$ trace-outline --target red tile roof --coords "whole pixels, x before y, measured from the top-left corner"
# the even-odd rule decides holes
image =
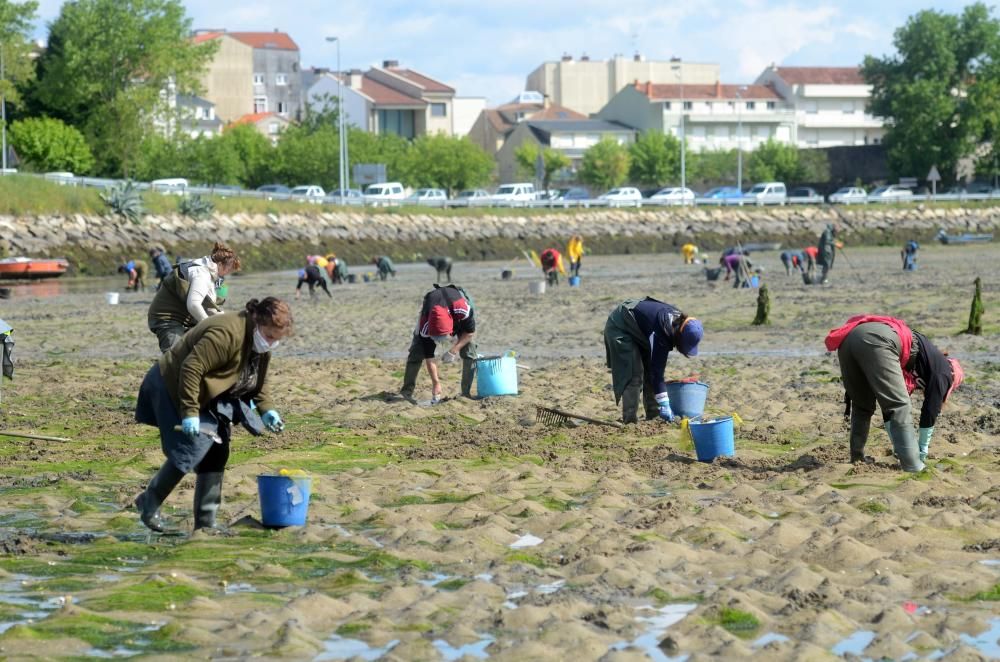
[[[410,106],[425,107],[426,103],[419,98],[410,96],[396,90],[376,81],[368,76],[362,76],[361,92],[372,100],[376,105],[383,106]]]
[[[192,39],[193,44],[200,44],[220,37],[226,33],[222,32],[207,32],[203,33],[196,34]]]
[[[588,119],[588,116],[560,105],[553,104],[546,108],[542,108],[537,112],[528,114],[526,119],[535,120],[573,120]]]
[[[788,84],[793,85],[817,84],[822,85],[862,85],[866,83],[860,72],[859,67],[777,67],[775,70],[777,75]]]
[[[720,99],[735,100],[738,93],[740,98],[747,100],[778,100],[782,98],[770,87],[763,85],[708,84],[686,84],[682,86],[677,84],[666,84],[636,83],[635,88],[646,95],[651,100],[678,100],[682,98],[686,101]],[[747,88],[740,92],[741,87]]]
[[[454,89],[440,82],[409,69],[393,67],[386,69],[394,74],[398,75],[422,87],[429,92],[434,92],[455,93]]]
[[[266,49],[289,50],[298,51],[299,48],[288,34],[283,32],[229,32],[228,34],[238,40],[254,48],[261,49]]]
[[[245,124],[256,124],[259,122],[272,116],[287,121],[285,118],[282,118],[273,112],[264,112],[260,113],[252,113],[244,115],[231,122],[228,126],[233,126]]]

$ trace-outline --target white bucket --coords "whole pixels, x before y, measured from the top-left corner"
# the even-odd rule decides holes
[[[105,295],[107,303],[111,305],[117,305],[119,302],[119,292],[106,292]]]
[[[529,292],[532,294],[544,294],[546,290],[546,281],[533,281],[529,283]]]

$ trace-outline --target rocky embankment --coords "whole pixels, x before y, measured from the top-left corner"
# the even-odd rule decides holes
[[[521,249],[540,249],[550,244],[562,247],[571,234],[583,234],[590,253],[645,253],[672,250],[691,239],[705,249],[718,249],[735,241],[778,241],[797,247],[812,244],[826,223],[837,222],[843,227],[842,239],[853,245],[891,244],[914,238],[928,242],[941,227],[950,233],[995,231],[1000,225],[1000,206],[957,208],[919,206],[902,208],[873,206],[842,208],[828,207],[556,210],[550,213],[459,215],[354,211],[299,214],[218,215],[198,221],[179,216],[146,216],[138,225],[116,216],[66,216],[0,217],[0,255],[68,256],[76,273],[105,274],[122,258],[144,257],[149,246],[162,245],[172,254],[195,255],[203,252],[216,239],[238,247],[248,268],[286,268],[299,264],[306,253],[335,252],[355,265],[375,254],[386,254],[403,261],[443,253],[459,259],[502,259],[518,255]]]

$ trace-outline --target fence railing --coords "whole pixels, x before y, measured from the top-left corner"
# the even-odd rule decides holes
[[[699,206],[745,206],[822,205],[831,204],[823,196],[788,197],[782,201],[773,200],[757,201],[751,197],[711,198],[698,197],[687,201],[644,199],[636,201],[602,198],[563,200],[494,200],[489,198],[434,200],[424,200],[409,198],[391,200],[368,197],[345,197],[342,202],[339,196],[312,197],[285,193],[250,190],[226,186],[183,186],[145,182],[132,182],[139,191],[153,191],[168,195],[187,195],[194,194],[238,198],[306,202],[329,206],[368,207],[388,207],[415,206],[435,208],[550,208],[557,209],[580,208],[621,208]],[[837,204],[861,205],[870,204],[900,204],[934,202],[963,202],[1000,201],[1000,188],[987,193],[967,193],[917,194],[904,196],[874,197]],[[76,176],[66,173],[18,173],[25,176],[39,177],[62,185],[98,188],[102,189],[123,184],[124,180]]]

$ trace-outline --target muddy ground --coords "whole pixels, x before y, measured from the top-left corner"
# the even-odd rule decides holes
[[[684,266],[677,255],[586,258],[582,286],[528,295],[536,272],[525,261],[458,264],[453,275],[476,299],[481,354],[517,353],[520,396],[472,400],[458,399],[458,367],[443,366],[446,401],[433,407],[385,403],[383,395],[399,388],[405,352],[421,298],[435,275],[426,265],[403,265],[396,280],[334,287],[332,299],[294,302],[297,334],[279,347],[272,362],[275,397],[288,428],[281,435],[235,437],[222,513],[229,535],[150,536],[129,505],[162,460],[155,431],[132,422],[136,391],[157,347],[144,322],[150,293],[122,293],[120,306],[106,305],[104,292],[124,285],[117,280],[77,280],[16,289],[0,315],[15,327],[17,372],[2,388],[2,429],[63,437],[67,442],[0,438],[0,658],[146,656],[152,659],[278,657],[297,659],[525,659],[630,660],[754,656],[770,660],[816,660],[855,655],[876,659],[1000,657],[1000,349],[998,247],[934,247],[921,251],[918,272],[900,272],[897,248],[848,249],[825,288],[786,277],[775,253],[758,255],[772,299],[772,326],[752,327],[756,293],[706,281],[700,267]],[[900,474],[881,425],[873,427],[869,448],[877,463],[850,466],[836,358],[822,351],[825,332],[860,311],[898,314],[964,362],[967,379],[939,420],[926,473]],[[704,320],[706,335],[698,358],[670,357],[668,377],[698,376],[710,385],[708,408],[714,414],[739,413],[735,457],[701,464],[677,426],[650,421],[622,430],[590,425],[555,427],[534,423],[537,404],[609,420],[617,417],[600,339],[606,315],[618,300],[645,293],[671,302]],[[308,526],[278,530],[260,528],[255,476],[283,468],[306,470],[314,479]],[[230,279],[230,308],[252,296],[292,294],[294,274],[244,274]],[[963,336],[976,275],[983,278],[986,335]],[[189,530],[193,481],[189,476],[168,501],[165,512]],[[429,380],[422,374],[417,397],[429,399]],[[504,267],[514,268],[514,281],[498,278]]]

